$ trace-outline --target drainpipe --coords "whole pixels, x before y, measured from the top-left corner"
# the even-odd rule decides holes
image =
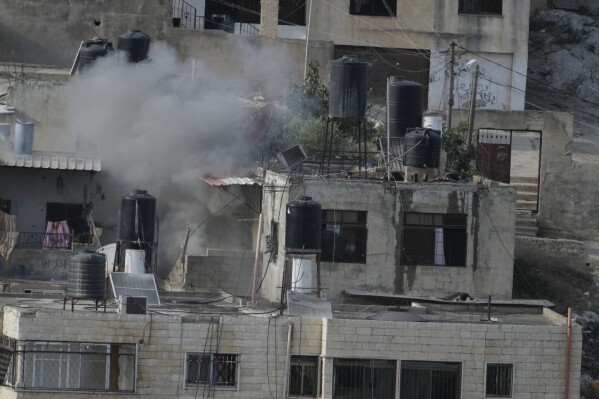
[[[255,303],[257,276],[259,260],[260,258],[261,240],[263,225],[263,220],[262,213],[260,213],[259,218],[259,223],[258,227],[256,247],[255,258],[254,268],[253,272],[252,285],[251,300],[252,304]]]
[[[293,329],[294,322],[288,321],[288,332],[286,352],[286,362],[284,378],[284,389],[283,394],[285,399],[288,395],[288,391],[289,389],[288,385],[290,370],[290,358],[291,356],[290,351]]]
[[[566,363],[565,386],[564,395],[564,399],[569,399],[570,381],[571,357],[572,335],[572,309],[568,307],[567,326],[567,340]]]

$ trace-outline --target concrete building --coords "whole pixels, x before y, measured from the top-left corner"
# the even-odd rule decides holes
[[[63,310],[53,299],[10,299],[14,304],[5,304],[1,313],[2,333],[0,372],[2,398],[70,398],[92,395],[102,397],[186,398],[215,396],[223,398],[304,397],[333,398],[351,397],[410,398],[476,398],[489,396],[561,398],[567,388],[572,398],[578,398],[581,349],[581,328],[574,324],[570,332],[565,318],[545,309],[530,307],[492,307],[493,321],[485,321],[486,309],[469,304],[438,304],[405,309],[401,312],[385,312],[386,307],[346,305],[335,309],[333,318],[279,315],[275,308],[244,309],[232,305],[210,306],[198,304],[208,299],[196,299],[197,304],[177,305],[165,298],[163,307],[149,309],[146,315],[117,313],[110,307],[106,312],[90,310],[83,300],[75,306],[75,311]],[[380,315],[400,316],[399,321],[376,320]]]
[[[323,210],[323,239],[321,272],[322,288],[326,296],[336,301],[344,290],[350,288],[373,292],[427,296],[445,296],[464,291],[475,297],[511,298],[512,282],[515,216],[514,212],[516,196],[513,188],[488,182],[459,184],[438,182],[424,183],[385,182],[373,180],[332,179],[304,177],[298,180],[270,171],[264,171],[262,212],[265,224],[263,249],[269,237],[278,237],[277,257],[266,256],[262,267],[264,275],[262,295],[272,300],[280,300],[280,289],[282,282],[287,258],[284,248],[286,226],[285,209],[287,202],[306,196],[320,203]],[[316,272],[312,274],[316,284]]]
[[[275,47],[279,64],[288,70],[286,77],[302,78],[306,60],[318,59],[326,72],[331,59],[347,54],[355,54],[369,62],[371,69],[371,84],[377,97],[383,97],[386,75],[401,75],[424,84],[428,89],[428,109],[445,109],[448,99],[447,65],[450,42],[456,42],[455,89],[455,108],[468,107],[471,90],[471,74],[463,68],[470,59],[477,59],[482,72],[479,84],[477,104],[482,109],[523,110],[527,67],[529,0],[477,1],[461,1],[429,0],[417,2],[406,0],[388,3],[377,0],[346,3],[342,1],[308,2],[299,5],[289,0],[248,1],[242,5],[215,1],[169,2],[161,0],[129,2],[125,5],[101,6],[91,0],[74,4],[63,2],[53,10],[48,10],[40,0],[29,0],[25,2],[7,1],[0,4],[0,61],[54,65],[70,67],[80,42],[92,35],[90,27],[100,36],[115,41],[117,36],[133,28],[141,29],[157,41],[165,41],[177,49],[183,59],[194,57],[225,72],[247,75],[261,66],[249,64],[244,55],[268,47]],[[199,30],[212,15],[229,15],[237,24],[236,33],[252,33],[251,36],[226,33],[217,29]],[[172,17],[199,19],[197,24],[184,23],[189,29],[173,28]],[[242,31],[241,25],[251,26],[253,30]],[[185,11],[185,3],[194,8]],[[288,60],[280,60],[283,53]],[[50,36],[57,39],[48,42]]]

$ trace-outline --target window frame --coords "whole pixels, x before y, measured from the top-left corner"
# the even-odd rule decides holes
[[[239,386],[240,355],[232,353],[217,353],[195,352],[186,352],[184,374],[185,379],[184,382],[185,388],[209,387],[212,389],[237,390]],[[232,385],[219,384],[215,379],[214,375],[215,369],[215,365],[221,362],[214,363],[217,356],[222,357],[231,357],[234,361],[227,360],[224,362],[234,364],[235,369],[233,373],[234,381]],[[200,363],[202,358],[209,357],[208,370],[202,370],[202,363],[198,367],[198,377],[201,378],[204,373],[208,372],[208,379],[203,381],[199,379],[195,382],[189,380],[189,375],[190,369],[189,364],[191,356],[196,356],[200,358]]]
[[[413,266],[466,267],[468,262],[468,214],[462,214],[412,212],[404,212],[403,217],[402,246],[402,254],[403,264]],[[418,222],[408,220],[413,216],[422,220]],[[459,223],[451,223],[450,219],[460,218]],[[432,223],[423,223],[427,219],[431,219]],[[448,254],[447,247],[451,250]]]
[[[458,0],[458,15],[463,15],[496,16],[503,16],[503,0],[473,0],[478,2],[475,7],[479,10],[468,10],[466,5],[464,2],[469,0]],[[499,12],[495,11],[483,11],[483,7],[488,9],[493,8],[493,4],[487,4],[487,7],[483,6],[488,2],[498,2]]]
[[[366,3],[362,5],[355,4],[359,1],[357,0],[350,0],[349,5],[349,15],[363,16],[386,17],[391,17],[393,18],[397,16],[397,0],[370,0]],[[363,7],[366,6],[369,8],[368,12],[363,11],[360,7]],[[389,9],[389,11],[385,6],[385,2]],[[355,10],[359,5],[359,9]]]
[[[429,399],[460,399],[462,395],[462,369],[463,364],[459,362],[429,361],[402,360],[400,363],[400,397],[403,399],[412,399],[411,395],[419,398],[426,397]],[[444,394],[447,392],[433,392],[434,388],[434,378],[439,378],[440,374],[433,374],[443,372],[456,373],[455,377],[456,386],[454,387],[453,398],[449,398]],[[428,388],[428,392],[414,392],[415,388],[418,385],[403,372],[405,371],[426,372],[429,374],[425,376],[428,380],[424,385]],[[403,391],[404,383],[407,389],[411,389],[411,391]],[[436,393],[436,396],[432,396]]]
[[[289,386],[289,392],[287,392],[287,396],[300,397],[317,397],[320,390],[320,378],[321,368],[319,356],[292,355],[290,361]],[[314,368],[310,377],[314,380],[313,387],[313,392],[307,394],[303,389],[305,370],[308,366]],[[296,367],[301,367],[300,376],[301,380],[300,385],[300,393],[292,391],[295,384],[293,382],[294,375],[293,368]]]
[[[396,397],[398,384],[397,378],[398,362],[394,359],[363,359],[341,358],[333,358],[333,365],[332,392],[332,399],[355,399],[359,398],[370,399],[383,399]],[[392,393],[381,393],[382,396],[368,396],[367,392],[370,388],[370,394],[374,393],[375,387],[369,387],[368,384],[375,380],[380,379],[380,377],[373,376],[374,371],[379,372],[379,370],[391,370],[392,382]],[[348,395],[343,392],[339,392],[336,390],[341,389],[338,385],[338,380],[340,371],[339,367],[350,367],[356,370],[349,370],[352,377],[360,377],[362,381],[360,386],[348,387],[342,388],[346,390],[359,389],[362,391]],[[368,379],[368,370],[371,373]]]
[[[321,233],[321,251],[320,260],[324,262],[365,264],[367,259],[368,237],[368,212],[360,210],[350,210],[322,209]],[[336,246],[338,238],[347,241],[346,247]],[[329,249],[327,238],[333,236],[333,247]],[[350,215],[355,213],[355,221],[349,221],[343,219],[350,219]],[[348,253],[347,246],[353,246],[353,250]],[[356,235],[362,235],[362,238],[355,238]],[[353,241],[349,239],[350,235],[354,237]],[[329,213],[333,215],[329,219]]]
[[[16,347],[12,357],[12,375],[6,385],[14,387],[14,381],[22,381],[24,391],[56,391],[134,393],[136,388],[137,348],[136,344],[127,344],[100,342],[63,341],[17,341]],[[132,367],[127,368],[122,377],[130,382],[130,389],[117,385],[116,389],[111,389],[111,377],[112,367],[117,367],[120,361],[128,358],[132,360]],[[96,381],[89,378],[97,373],[90,361],[101,365],[104,374]]]
[[[514,363],[487,363],[485,371],[485,397],[500,398],[513,398]],[[497,391],[502,389],[502,384],[496,382],[495,389],[496,389],[495,393],[489,393],[490,386],[489,379],[491,375],[490,371],[490,367],[495,367],[495,379],[501,378],[498,374],[501,368],[508,368],[508,387],[509,393],[497,393]]]

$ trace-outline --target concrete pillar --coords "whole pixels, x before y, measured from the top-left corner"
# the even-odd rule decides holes
[[[278,22],[279,0],[261,0],[260,32],[261,35],[266,37],[273,38],[277,38],[278,28]]]

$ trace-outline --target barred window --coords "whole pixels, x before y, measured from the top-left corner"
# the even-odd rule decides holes
[[[403,248],[403,254],[404,264],[410,265],[466,266],[467,232],[466,227],[467,215],[461,214],[406,213],[404,215]]]
[[[385,399],[395,397],[396,365],[396,361],[390,360],[356,359],[334,359],[333,366],[333,398],[344,399],[356,398],[365,399]]]
[[[289,382],[289,395],[298,396],[305,396],[316,397],[318,384],[318,357],[314,356],[292,356],[291,358]]]
[[[321,260],[329,262],[366,263],[366,258],[367,230],[366,226],[367,212],[363,211],[329,210],[322,210],[322,247]]]
[[[31,341],[20,343],[15,354],[22,360],[16,363],[21,367],[16,372],[20,374],[25,389],[110,391],[134,392],[135,365],[135,345],[125,344],[62,342]]]
[[[193,353],[187,353],[186,358],[186,377],[185,382],[187,386],[208,385],[214,387],[237,387],[237,380],[238,356],[234,354]]]
[[[401,399],[460,399],[461,363],[439,362],[415,361],[401,361],[400,392]]]
[[[505,397],[507,398],[512,397],[512,386],[513,364],[493,364],[487,364],[486,379],[486,397]]]

